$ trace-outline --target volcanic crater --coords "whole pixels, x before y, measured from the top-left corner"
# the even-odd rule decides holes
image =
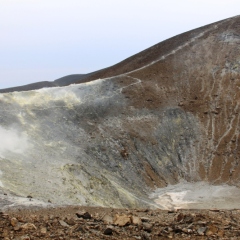
[[[111,67],[84,75],[70,75],[52,82],[42,82],[14,88],[0,90],[0,164],[0,193],[1,205],[5,207],[28,204],[43,205],[79,205],[127,208],[145,207],[169,209],[176,208],[239,208],[240,186],[240,31],[240,17],[237,16],[178,35],[155,45]]]

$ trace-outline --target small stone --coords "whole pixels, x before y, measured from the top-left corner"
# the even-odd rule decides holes
[[[23,230],[35,230],[38,228],[33,224],[31,223],[27,223],[21,226],[22,231]]]
[[[90,219],[93,217],[89,214],[91,213],[86,212],[82,211],[84,212],[77,212],[76,214],[78,218],[89,219]]]
[[[207,228],[205,227],[200,227],[199,229],[198,227],[197,233],[200,235],[204,235],[205,232]]]
[[[30,195],[28,195],[27,198],[31,199],[34,198]]]
[[[225,237],[224,236],[224,229],[223,231],[222,229],[218,231],[217,236],[221,238]]]
[[[105,215],[102,220],[103,220],[105,224],[113,224],[113,217],[109,215]]]
[[[176,218],[177,223],[178,222],[180,222],[184,219],[184,215],[181,213],[179,213]]]
[[[64,227],[69,227],[69,226],[65,221],[61,220],[59,220],[60,225]]]
[[[121,216],[117,214],[115,216],[114,224],[120,226],[125,226],[130,224],[131,222],[131,220],[129,216],[125,215],[121,215]]]
[[[30,237],[28,235],[24,235],[20,237],[15,240],[30,240]]]
[[[131,221],[133,225],[141,225],[142,223],[142,221],[139,217],[135,216],[131,216]]]
[[[67,224],[72,226],[75,225],[75,222],[73,218],[70,218],[66,220]]]
[[[2,237],[7,238],[9,234],[9,233],[7,229],[4,229],[2,233]]]
[[[151,238],[150,239],[150,234],[145,232],[143,232],[141,236],[143,240],[150,240]]]
[[[220,210],[218,209],[211,209],[208,211],[215,212],[220,212]]]
[[[47,233],[47,228],[46,227],[42,227],[40,230],[40,233],[44,235]]]
[[[9,215],[3,212],[0,212],[0,217],[6,219],[10,216]]]
[[[84,227],[82,226],[77,226],[75,230],[75,232],[80,232],[85,233],[86,231]]]
[[[46,223],[49,219],[49,216],[43,216],[43,219]]]
[[[210,236],[216,234],[218,232],[218,228],[216,226],[212,225],[208,226],[206,233],[207,236]]]
[[[149,218],[145,217],[141,217],[141,221],[144,222],[149,222],[151,220]]]
[[[108,227],[104,230],[104,234],[107,235],[112,235],[113,231],[112,227]]]
[[[140,239],[141,240],[141,236],[132,236],[136,239]]]
[[[14,225],[14,230],[17,231],[19,231],[21,228],[21,224],[19,222],[15,227]]]
[[[152,231],[153,225],[149,223],[143,223],[143,229],[148,232],[150,233]]]
[[[184,228],[183,227],[182,232],[187,233],[192,233],[194,231],[192,229]]]
[[[18,220],[15,218],[11,218],[11,220],[10,221],[12,226],[14,227],[18,225]]]

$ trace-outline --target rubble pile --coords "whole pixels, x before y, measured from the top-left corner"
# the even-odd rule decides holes
[[[140,209],[116,209],[92,207],[63,207],[61,208],[48,208],[35,210],[25,209],[12,210],[8,212],[1,212],[0,217],[0,239],[8,240],[12,239],[16,240],[49,239],[146,239],[144,240],[153,239],[228,239],[232,237],[240,237],[240,210],[235,210],[229,211],[215,209],[211,210],[179,210],[173,211]]]

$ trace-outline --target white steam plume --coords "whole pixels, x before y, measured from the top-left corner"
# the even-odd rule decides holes
[[[0,157],[4,157],[5,153],[8,151],[19,154],[24,153],[28,146],[27,136],[21,133],[14,129],[4,129],[4,128],[0,126]]]

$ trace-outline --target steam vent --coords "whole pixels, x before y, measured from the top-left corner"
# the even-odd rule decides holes
[[[42,82],[14,88],[0,90],[0,202],[3,206],[27,204],[70,204],[117,207],[144,207],[170,209],[175,208],[240,208],[240,47],[240,15],[187,32],[157,44],[111,67],[84,75],[70,75],[52,82]]]

